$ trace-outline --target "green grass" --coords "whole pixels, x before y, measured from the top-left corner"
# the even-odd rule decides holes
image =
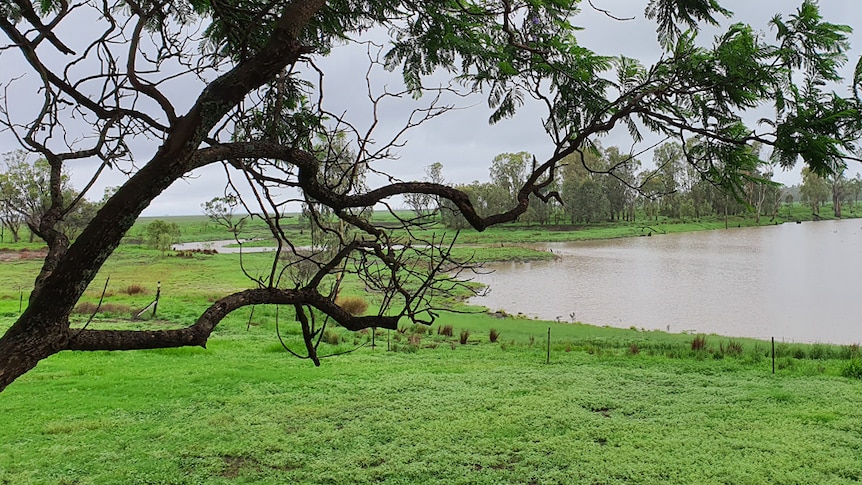
[[[377,336],[378,347],[326,360],[319,369],[280,350],[267,324],[247,330],[242,317],[229,320],[206,348],[128,352],[64,353],[50,358],[0,394],[0,483],[777,483],[850,483],[862,478],[859,394],[862,381],[839,377],[842,360],[796,360],[773,376],[767,358],[752,359],[754,342],[745,341],[746,353],[737,357],[699,357],[687,349],[692,336],[545,323],[515,319],[497,320],[480,315],[451,318],[457,335],[449,338],[426,332],[414,352],[386,351],[386,333]],[[628,340],[665,351],[628,353]],[[473,331],[468,345],[458,345],[457,332],[468,325]],[[488,344],[487,327],[502,328],[501,343]],[[551,365],[545,364],[547,326],[552,326]],[[409,336],[391,331],[390,345]],[[292,346],[300,346],[295,336],[286,336]],[[345,333],[346,339],[369,337]]]
[[[464,483],[656,484],[723,483],[853,483],[862,479],[859,394],[862,390],[859,347],[777,343],[775,375],[768,342],[707,335],[701,349],[691,343],[705,336],[545,322],[484,313],[444,314],[432,329],[403,325],[400,331],[377,332],[372,350],[370,332],[353,333],[330,327],[336,345],[322,344],[321,354],[356,351],[324,360],[321,368],[291,356],[281,346],[275,332],[275,308],[261,307],[236,311],[216,328],[207,347],[127,352],[62,353],[47,359],[0,394],[0,484],[227,483]],[[163,288],[157,318],[131,322],[123,312],[98,314],[91,328],[166,328],[191,324],[216,296],[252,285],[237,269],[238,255],[196,255],[192,258],[161,257],[158,252],[125,244],[111,257],[82,300],[97,303],[107,278],[111,277],[104,303],[137,310],[152,301],[158,280]],[[0,331],[12,323],[38,269],[40,261],[0,263]],[[459,257],[527,259],[536,255],[499,241],[479,247],[458,247]],[[284,310],[280,314],[280,333],[291,350],[302,350],[298,326]],[[269,269],[267,254],[248,254],[243,257],[252,273],[263,274]],[[519,242],[534,237],[535,228],[515,226],[498,230]],[[350,283],[344,294],[365,297],[374,309],[375,297]],[[452,336],[438,335],[437,327],[452,325]],[[123,290],[137,284],[146,292],[129,295]],[[593,236],[621,229],[591,228]],[[499,333],[498,343],[489,343],[491,328]],[[664,224],[669,232],[688,225]],[[459,343],[461,332],[470,332],[466,344]],[[79,326],[89,315],[73,316]]]

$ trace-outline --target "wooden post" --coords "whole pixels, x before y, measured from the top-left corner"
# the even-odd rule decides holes
[[[546,364],[550,364],[550,356],[551,336],[551,329],[549,326],[548,330],[547,349],[547,355]]]
[[[160,292],[161,284],[159,280],[157,283],[157,291],[154,302],[152,316],[155,317],[160,296]]]
[[[771,340],[771,344],[772,351],[771,349],[772,361],[772,374],[775,374],[775,344],[774,337],[772,337]]]
[[[372,342],[371,346],[373,350],[375,347],[375,340],[376,328],[374,327],[372,327]]]

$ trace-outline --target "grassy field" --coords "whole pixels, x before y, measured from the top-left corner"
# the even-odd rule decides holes
[[[62,353],[47,359],[0,394],[0,484],[390,483],[536,484],[853,483],[862,480],[862,379],[862,362],[858,347],[777,343],[774,375],[769,342],[536,321],[481,312],[445,315],[431,328],[407,326],[392,332],[378,331],[371,348],[371,333],[329,329],[321,354],[351,353],[325,359],[321,368],[291,356],[278,341],[274,307],[237,310],[216,329],[206,349],[196,348],[126,352]],[[238,270],[238,255],[196,255],[191,258],[163,257],[156,251],[125,244],[113,255],[82,301],[96,303],[109,276],[105,305],[90,327],[157,328],[190,324],[218,294],[250,286]],[[39,261],[0,262],[0,330],[11,324],[39,266]],[[298,325],[282,309],[278,329],[287,347],[299,351]],[[157,318],[131,322],[128,315],[153,301],[157,280],[162,284]],[[267,270],[266,254],[245,255],[247,267]],[[89,316],[83,313],[73,316],[79,325]]]
[[[708,337],[706,350],[691,350],[691,336],[515,320],[494,320],[484,315],[451,318],[455,336],[380,331],[374,350],[367,343],[369,335],[342,333],[346,343],[329,347],[333,352],[366,343],[353,353],[325,360],[319,369],[286,353],[273,337],[271,318],[261,314],[248,331],[245,315],[238,315],[221,326],[207,348],[128,352],[66,353],[52,357],[0,394],[0,483],[225,483],[560,483],[608,484],[653,483],[852,483],[862,479],[861,381],[839,376],[851,348],[784,346],[776,375],[772,375],[767,344]],[[546,363],[547,328],[552,327],[550,364]],[[500,332],[498,343],[489,343],[490,325]],[[460,331],[472,330],[465,346],[460,343]],[[299,348],[297,337],[286,335],[288,345]],[[720,351],[742,344],[739,354]]]

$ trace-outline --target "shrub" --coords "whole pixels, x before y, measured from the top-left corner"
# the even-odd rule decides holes
[[[122,290],[122,292],[132,296],[140,294],[144,294],[148,291],[142,286],[137,284],[129,285],[129,286]]]
[[[339,345],[342,340],[341,336],[337,333],[330,330],[326,330],[323,335],[323,341],[331,345]]]
[[[451,325],[444,325],[437,328],[437,334],[440,335],[450,337],[454,336],[453,335],[453,326]]]
[[[461,330],[459,340],[460,344],[462,345],[466,344],[469,338],[470,334],[469,330]]]
[[[706,350],[706,336],[702,335],[698,335],[692,340],[691,345],[691,351],[702,351]]]
[[[635,355],[639,354],[640,350],[638,345],[636,344],[638,343],[631,343],[629,347],[628,352],[630,355]]]
[[[740,342],[733,340],[729,340],[726,345],[720,344],[720,349],[723,354],[738,356],[742,355],[743,351],[743,346]]]
[[[100,307],[96,303],[88,302],[82,302],[77,305],[73,311],[74,313],[83,314],[94,314],[98,308],[98,313],[105,314],[115,314],[113,315],[127,314],[131,314],[131,307],[127,305],[108,303],[103,303]]]
[[[843,359],[851,359],[859,357],[859,344],[850,344],[852,345],[843,346],[839,353],[839,357]]]
[[[843,365],[840,372],[842,376],[847,378],[862,379],[862,358],[855,358],[850,360]]]
[[[335,303],[348,313],[354,316],[360,316],[368,309],[368,303],[360,297],[337,297]]]
[[[500,333],[498,330],[492,328],[489,332],[489,339],[491,343],[496,343],[499,337]]]
[[[821,344],[815,344],[810,347],[809,356],[812,359],[822,360],[823,359],[827,359],[831,357],[831,351],[829,347],[825,345]]]
[[[97,304],[90,302],[80,302],[73,310],[74,313],[83,314],[91,314],[95,312],[97,308]]]
[[[802,347],[798,347],[793,350],[792,355],[794,358],[800,360],[805,359],[806,355],[804,350]]]
[[[132,309],[129,305],[108,303],[103,303],[99,311],[104,314],[108,314],[121,315],[125,314],[127,315],[132,313]]]

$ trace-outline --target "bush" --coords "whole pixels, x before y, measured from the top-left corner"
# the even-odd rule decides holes
[[[638,345],[636,344],[638,343],[631,343],[629,347],[628,352],[630,355],[635,355],[639,354],[640,350]]]
[[[720,349],[723,354],[738,356],[742,355],[743,351],[743,346],[739,341],[729,340],[726,345],[720,344]]]
[[[843,359],[851,359],[859,357],[859,344],[850,344],[852,345],[843,346],[839,353],[839,357]]]
[[[691,343],[691,351],[703,351],[707,349],[706,342],[706,336],[702,335],[697,335]]]
[[[337,333],[330,330],[324,331],[323,341],[331,345],[339,345],[342,340],[341,336]]]
[[[811,346],[809,353],[809,358],[814,359],[821,360],[831,358],[832,353],[830,348],[823,344],[815,344]]]
[[[454,336],[453,335],[453,326],[451,325],[447,325],[443,326],[439,326],[437,330],[437,334],[440,335],[450,337]]]
[[[337,297],[335,303],[348,313],[354,316],[359,316],[366,312],[368,304],[365,300],[359,297]]]
[[[847,378],[862,379],[862,358],[854,358],[843,365],[840,372],[842,376]]]
[[[82,302],[77,305],[73,311],[73,313],[82,314],[95,314],[98,307],[98,313],[104,314],[125,315],[131,314],[131,307],[127,305],[108,303],[103,303],[100,307],[96,303],[88,302]]]
[[[492,328],[489,332],[489,339],[491,343],[496,343],[499,337],[500,333],[498,330]]]
[[[95,312],[97,308],[97,304],[90,302],[81,302],[74,308],[73,313],[82,314],[91,314]]]
[[[142,286],[137,284],[129,285],[129,286],[122,290],[122,292],[132,296],[140,294],[146,294],[147,290]]]
[[[466,344],[469,338],[470,334],[469,330],[461,330],[459,340],[460,344],[462,345]]]

